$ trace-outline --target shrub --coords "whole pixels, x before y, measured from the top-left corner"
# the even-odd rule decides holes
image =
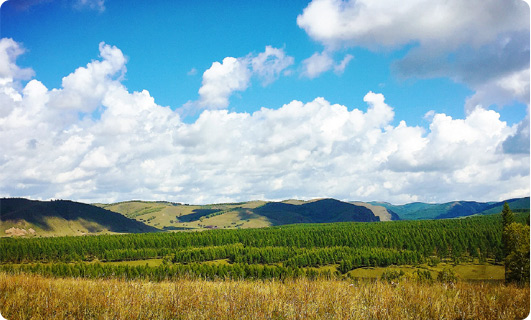
[[[437,279],[439,282],[448,283],[455,283],[459,280],[458,279],[453,269],[447,267],[438,273]]]
[[[415,273],[415,274],[417,281],[421,282],[432,283],[433,281],[433,279],[430,271],[417,269]]]
[[[383,281],[392,282],[400,280],[405,274],[403,271],[404,270],[397,271],[399,270],[385,270],[381,276],[380,280],[381,279]]]

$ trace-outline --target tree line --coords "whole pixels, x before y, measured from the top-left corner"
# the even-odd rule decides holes
[[[511,214],[510,222],[503,214],[444,220],[400,221],[369,223],[359,223],[307,224],[258,229],[226,230],[214,230],[192,233],[164,233],[45,238],[5,238],[0,241],[0,263],[60,263],[66,263],[97,260],[106,261],[140,260],[154,258],[164,258],[166,262],[173,262],[172,267],[182,268],[178,265],[188,265],[186,269],[206,261],[225,259],[232,265],[261,265],[291,269],[318,267],[333,264],[337,265],[341,274],[358,267],[416,264],[450,258],[457,262],[463,259],[493,259],[499,262],[506,260],[506,266],[512,266],[505,274],[525,273],[525,253],[530,250],[520,249],[525,238],[513,236],[526,233],[520,230],[523,222],[528,221],[528,213]],[[224,271],[216,272],[216,276],[224,276]],[[529,232],[527,228],[527,242],[529,242]],[[520,248],[508,250],[510,246]]]
[[[12,274],[25,273],[37,274],[49,277],[71,277],[92,279],[101,278],[117,278],[129,280],[134,279],[144,279],[154,281],[159,281],[183,278],[212,280],[219,279],[254,279],[258,280],[275,279],[292,279],[305,277],[310,279],[323,278],[330,279],[339,275],[329,270],[305,269],[292,267],[240,264],[202,264],[198,263],[171,265],[165,264],[155,267],[143,266],[113,265],[98,263],[77,263],[73,264],[63,263],[46,264],[38,263],[36,264],[12,265],[0,265],[0,271]]]

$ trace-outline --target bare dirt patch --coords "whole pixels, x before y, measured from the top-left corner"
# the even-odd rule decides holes
[[[28,232],[27,230],[19,228],[11,227],[13,228],[6,229],[5,232],[7,235],[14,236],[23,236],[27,234]],[[30,230],[33,230],[33,234],[35,231],[32,229]]]

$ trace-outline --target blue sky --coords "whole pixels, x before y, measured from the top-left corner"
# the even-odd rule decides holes
[[[0,112],[0,141],[7,155],[0,162],[4,172],[17,170],[25,174],[0,174],[0,195],[46,199],[59,197],[87,201],[114,201],[135,198],[201,203],[233,200],[335,197],[346,200],[418,201],[491,200],[529,194],[529,7],[524,1],[407,1],[401,4],[385,1],[346,1],[326,0],[304,1],[160,1],[148,2],[97,0],[9,0],[1,5],[1,35],[0,74],[3,78],[4,110]],[[123,131],[112,133],[104,126],[125,122]],[[209,159],[234,151],[210,164],[195,149],[202,149]],[[494,164],[499,164],[494,181],[487,178]],[[67,143],[78,143],[75,154],[68,154]],[[474,159],[474,148],[486,153],[483,160]],[[161,170],[157,180],[148,168],[154,167]],[[253,144],[269,146],[268,152],[257,150]],[[496,190],[498,181],[504,181],[504,190]],[[32,162],[36,155],[46,164]],[[35,123],[40,129],[23,127]]]
[[[296,18],[309,3],[305,1],[268,1],[259,4],[245,1],[222,3],[218,1],[191,2],[181,1],[174,3],[163,1],[147,4],[142,3],[132,4],[122,1],[107,1],[102,10],[74,6],[62,0],[38,3],[25,10],[17,9],[14,1],[5,3],[2,9],[2,36],[21,42],[28,51],[19,58],[19,63],[33,68],[37,78],[50,88],[60,87],[62,78],[98,56],[97,44],[102,41],[120,48],[128,58],[126,79],[123,83],[131,90],[148,90],[160,105],[177,109],[189,100],[197,99],[197,91],[201,84],[201,74],[215,62],[227,57],[243,57],[250,53],[263,51],[266,45],[284,49],[287,54],[295,58],[292,75],[265,87],[255,80],[250,89],[231,98],[231,110],[253,112],[261,107],[276,108],[294,99],[308,101],[320,96],[352,108],[360,106],[360,101],[369,90],[384,93],[388,102],[393,104],[398,117],[412,124],[423,124],[422,119],[425,112],[432,109],[457,117],[464,117],[464,99],[473,93],[471,89],[446,77],[423,79],[401,77],[391,72],[391,64],[406,55],[408,46],[374,51],[358,47],[339,50],[335,55],[339,61],[347,52],[355,57],[341,75],[328,72],[314,79],[301,78],[297,69],[302,61],[317,51],[323,51],[323,45],[313,40],[297,25]],[[497,109],[510,124],[518,122],[525,114],[525,104],[519,103],[514,108]],[[196,69],[196,75],[187,75],[191,69]]]

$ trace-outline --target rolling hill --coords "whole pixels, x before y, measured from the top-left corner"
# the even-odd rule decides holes
[[[386,208],[390,211],[395,212],[402,219],[407,220],[430,219],[438,219],[455,218],[479,214],[489,214],[501,212],[505,202],[508,203],[512,210],[530,209],[530,197],[511,199],[499,202],[486,202],[464,201],[456,201],[439,204],[434,204],[418,202],[401,205],[394,205],[384,202],[370,202],[370,204],[381,206]]]
[[[67,200],[45,201],[39,201],[20,198],[5,198],[0,200],[0,236],[49,236],[80,235],[106,233],[130,233],[155,232],[159,230],[134,219],[130,219],[120,214],[91,205]]]
[[[394,205],[383,202],[345,202],[334,199],[316,199],[307,201],[292,199],[277,202],[255,201],[201,205],[192,205],[162,201],[149,202],[136,200],[109,204],[96,204],[90,205],[66,200],[50,201],[38,201],[23,199],[1,199],[0,236],[35,236],[79,235],[105,233],[127,233],[231,228],[256,228],[299,223],[319,223],[352,221],[369,222],[399,220],[437,219],[456,218],[478,214],[488,214],[501,212],[504,202],[489,202],[457,201],[439,204],[432,204],[419,202],[402,205]],[[529,197],[507,200],[512,210],[529,210]]]
[[[241,228],[264,227],[297,223],[315,223],[353,221],[387,221],[398,217],[390,214],[382,206],[376,214],[365,205],[357,205],[333,199],[318,199],[309,201],[295,200],[287,200],[279,202],[251,201],[247,202],[205,205],[187,205],[165,202],[131,201],[107,205],[97,204],[103,208],[123,214],[128,217],[136,219],[163,230],[182,230],[212,228]]]
[[[311,223],[341,222],[348,221],[372,222],[381,220],[371,210],[363,206],[360,206],[332,199],[323,199],[315,201],[298,204],[294,204],[279,202],[269,202],[260,207],[255,209],[255,213],[265,217],[276,224]]]

